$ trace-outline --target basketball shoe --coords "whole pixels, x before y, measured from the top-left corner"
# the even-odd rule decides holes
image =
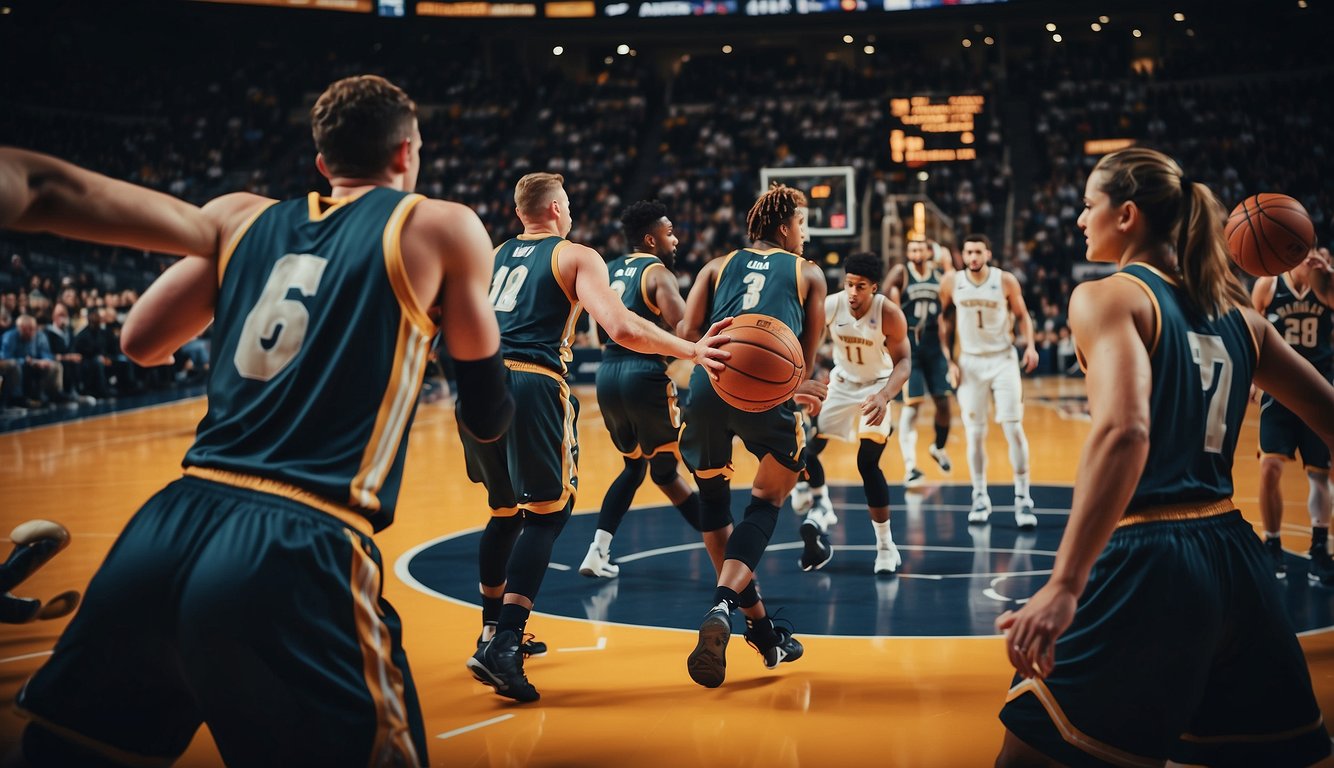
[[[953,469],[951,462],[943,447],[937,448],[934,444],[930,444],[928,448],[929,455],[937,464],[943,472],[948,473]]]
[[[1015,504],[1015,522],[1017,527],[1021,530],[1032,530],[1036,528],[1037,524],[1037,518],[1034,512],[1034,503],[1031,497],[1017,497]]]
[[[905,488],[916,488],[925,484],[926,480],[924,473],[919,469],[914,467],[905,477],[904,484]]]
[[[466,666],[477,680],[492,687],[497,694],[522,702],[532,702],[540,699],[540,694],[528,681],[523,670],[523,655],[520,649],[519,634],[511,629],[499,633],[482,647],[467,661]]]
[[[619,566],[612,563],[609,552],[600,550],[596,542],[591,542],[587,553],[579,568],[579,572],[582,576],[597,578],[615,578],[619,573]]]
[[[696,683],[709,688],[715,688],[721,685],[725,679],[726,649],[731,633],[730,610],[726,601],[721,601],[709,610],[700,626],[697,645],[688,658],[687,667],[689,675]]]
[[[793,635],[789,628],[776,625],[771,617],[766,616],[757,620],[746,619],[747,629],[745,636],[746,642],[761,655],[765,667],[771,670],[777,668],[780,663],[797,661],[802,655],[805,649]]]
[[[896,572],[902,561],[900,554],[896,546],[893,542],[889,542],[886,549],[877,549],[873,573],[877,575],[884,574],[892,574]]]
[[[536,656],[544,656],[548,650],[546,643],[541,641],[537,641],[532,633],[525,633],[519,645],[520,651],[525,657]],[[492,623],[483,624],[483,629],[477,640],[477,646],[479,650],[496,635],[496,625]]]
[[[1317,583],[1323,586],[1334,586],[1334,559],[1325,547],[1314,547],[1310,552],[1310,562],[1308,578],[1311,583]]]
[[[988,495],[982,494],[974,493],[973,497],[971,510],[968,516],[968,524],[986,524],[989,518],[992,508],[991,502]]]
[[[802,481],[797,483],[790,495],[791,502],[794,513],[798,515],[804,515],[811,510],[813,502],[813,496],[808,482]]]
[[[1287,570],[1284,560],[1284,554],[1280,538],[1265,538],[1264,543],[1265,547],[1269,554],[1273,565],[1276,578],[1281,579],[1285,579],[1287,574]]]
[[[813,511],[800,526],[800,534],[804,543],[803,552],[799,559],[799,566],[804,571],[818,570],[828,563],[832,559],[833,551],[829,538],[824,529],[816,520],[812,519],[815,513]]]

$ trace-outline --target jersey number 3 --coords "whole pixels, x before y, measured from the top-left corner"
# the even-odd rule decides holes
[[[302,301],[287,296],[294,288],[304,297],[314,296],[317,291],[327,264],[327,259],[310,254],[287,254],[276,262],[258,301],[246,317],[234,357],[235,366],[242,377],[260,381],[269,381],[291,363],[301,349],[309,321],[309,311]]]

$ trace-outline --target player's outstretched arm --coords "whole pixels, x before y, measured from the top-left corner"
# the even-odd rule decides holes
[[[203,331],[212,321],[221,276],[217,257],[212,252],[187,256],[174,264],[153,282],[132,308],[122,328],[120,340],[123,352],[138,364],[148,366],[171,364],[176,350]],[[229,242],[245,221],[273,201],[267,198],[249,193],[231,193],[210,202],[198,211],[221,242]]]
[[[49,155],[0,146],[0,227],[29,232],[46,232],[75,239],[179,255],[216,256],[221,238],[211,220],[197,207],[166,194],[98,174]]]
[[[668,355],[703,365],[711,372],[721,371],[724,367],[721,361],[731,354],[716,348],[731,339],[718,333],[728,321],[717,323],[701,338],[693,343],[667,332],[625,308],[620,298],[611,290],[606,265],[598,254],[587,246],[571,243],[561,253],[561,273],[566,275],[566,263],[571,264],[574,274],[575,295],[592,317],[616,343],[634,351],[652,354]]]
[[[1005,634],[1009,661],[1023,677],[1043,677],[1053,670],[1056,639],[1068,628],[1094,562],[1105,547],[1130,500],[1142,474],[1149,447],[1149,423],[1152,370],[1146,339],[1152,338],[1155,315],[1148,297],[1129,281],[1106,279],[1077,286],[1070,303],[1070,325],[1087,367],[1086,385],[1092,428],[1079,458],[1071,513],[1048,582],[1019,611],[1008,611],[997,618],[996,627]]]
[[[1022,364],[1025,372],[1030,372],[1035,369],[1038,363],[1038,356],[1035,344],[1035,331],[1032,319],[1026,307],[1021,287],[1016,279],[1012,274],[1002,271],[1002,285],[1009,304],[1010,310],[1018,322],[1020,336],[1025,340],[1025,348]]]

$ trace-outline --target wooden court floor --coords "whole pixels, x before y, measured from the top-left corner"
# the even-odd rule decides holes
[[[393,563],[417,544],[485,523],[485,496],[466,479],[451,408],[438,404],[421,407],[412,437],[397,522],[377,538],[387,567],[385,593],[404,618],[406,643],[423,706],[433,766],[823,766],[848,763],[905,766],[989,766],[1003,735],[996,716],[1011,677],[999,638],[807,638],[805,658],[772,672],[764,670],[744,643],[733,643],[726,685],[713,691],[697,687],[686,676],[683,659],[693,646],[693,632],[612,625],[537,615],[530,624],[553,651],[528,663],[529,676],[544,694],[539,705],[514,705],[473,681],[463,667],[479,629],[478,611],[413,590],[393,574]],[[37,517],[62,521],[73,533],[72,545],[17,591],[44,598],[85,584],[132,512],[151,494],[179,475],[179,463],[205,407],[201,399],[0,436],[0,536],[22,520]],[[1034,483],[1069,484],[1088,425],[1078,415],[1079,380],[1028,380],[1026,419]],[[20,685],[45,659],[65,621],[0,627],[0,753],[12,748],[22,725],[10,706]],[[582,463],[578,513],[594,511],[621,462],[612,449],[590,390],[584,392],[580,424]],[[1237,502],[1249,520],[1256,521],[1258,409],[1251,407],[1236,458]],[[1322,707],[1334,713],[1334,634],[1324,630],[1301,637]],[[1306,550],[1305,480],[1294,466],[1285,473],[1285,544],[1290,551]],[[833,444],[825,454],[830,481],[858,482],[852,447]],[[992,428],[989,439],[991,483],[1008,483],[1009,468],[1001,430]],[[206,730],[202,730],[179,765],[212,766],[221,764]],[[956,463],[949,482],[967,484],[962,431],[956,426],[949,449]],[[892,483],[903,477],[897,441],[892,441],[882,463]],[[737,486],[753,475],[754,461],[739,451]],[[922,459],[930,430],[929,405],[919,422]],[[648,484],[636,503],[660,505],[660,494]],[[945,481],[931,461],[921,464],[933,481]]]

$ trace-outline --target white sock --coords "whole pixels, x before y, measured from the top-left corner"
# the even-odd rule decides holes
[[[1278,532],[1264,531],[1264,538],[1267,542],[1267,540],[1280,539],[1282,535]]]
[[[876,537],[878,550],[888,550],[890,545],[893,543],[891,531],[890,521],[878,522],[873,520],[872,523]]]
[[[1309,491],[1308,496],[1308,510],[1313,526],[1329,527],[1330,521],[1330,499],[1328,483],[1323,475],[1314,475],[1308,474]]]
[[[966,425],[965,431],[967,443],[969,466],[974,496],[987,495],[986,472],[987,457],[985,448],[987,429],[986,424],[980,425]]]
[[[1028,471],[1021,473],[1016,473],[1014,479],[1015,499],[1024,498],[1028,498],[1030,494],[1030,481]]]
[[[595,530],[594,542],[601,554],[609,554],[611,543],[614,535],[602,529]]]
[[[1015,476],[1016,496],[1020,493],[1021,476],[1023,485],[1023,495],[1027,496],[1029,465],[1029,448],[1022,422],[1002,422],[1002,428],[1007,442],[1010,462]]]
[[[901,411],[899,430],[899,441],[905,468],[905,474],[910,474],[917,468],[916,455],[917,433],[915,427],[915,421],[917,413],[917,406],[905,405]]]
[[[821,486],[811,486],[810,489],[814,501],[818,502],[818,500],[825,496],[826,486]]]

